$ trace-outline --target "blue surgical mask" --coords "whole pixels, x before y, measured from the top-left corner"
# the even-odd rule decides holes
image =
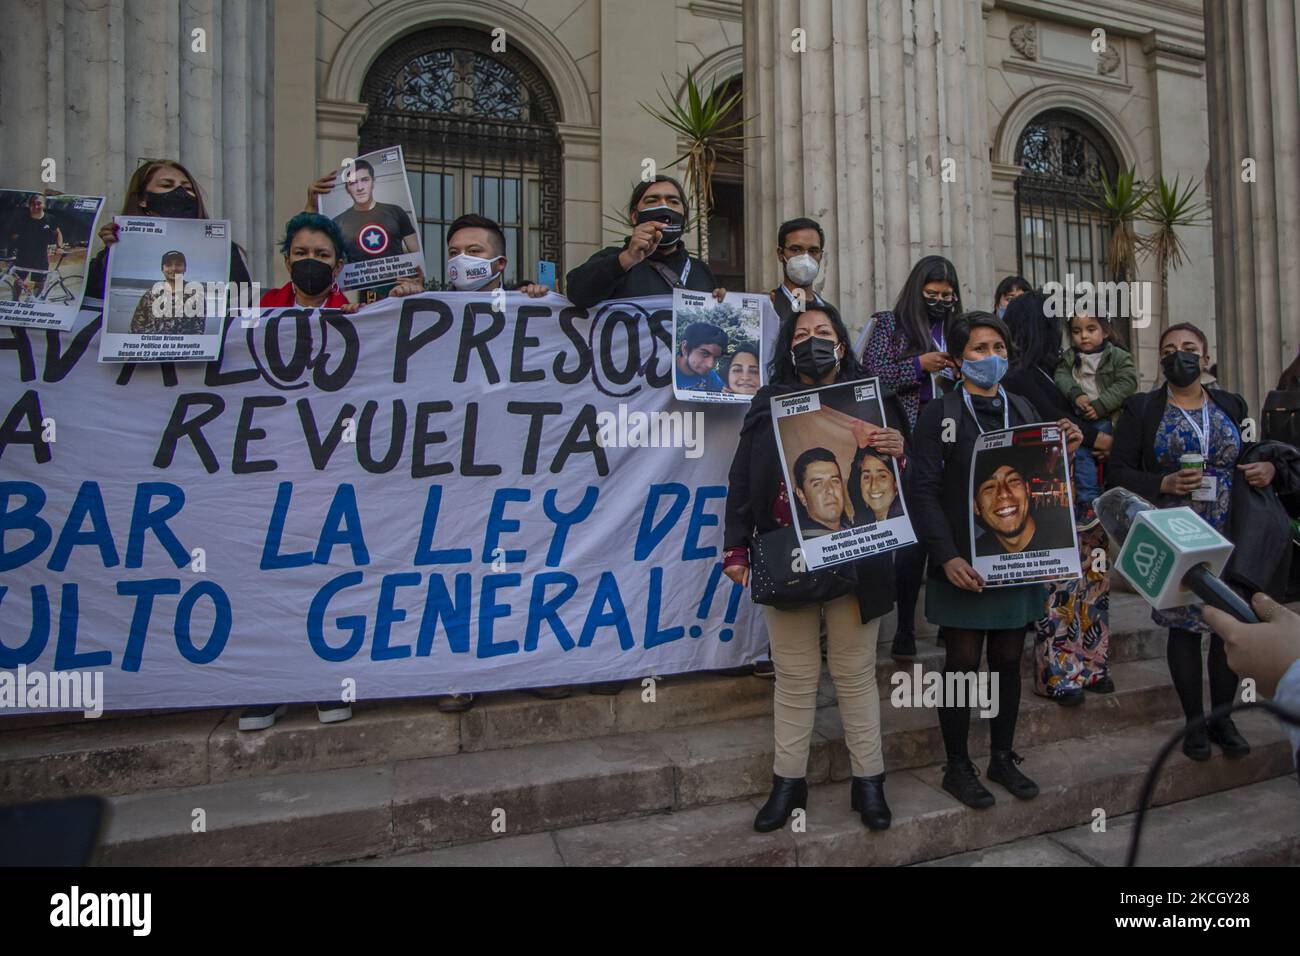
[[[996,317],[1000,320],[1004,319],[1005,314],[1007,310],[1007,305],[997,307],[996,312]]]
[[[961,366],[962,375],[979,388],[991,388],[999,383],[1008,370],[1008,360],[1002,356],[994,354],[978,360],[964,359]]]

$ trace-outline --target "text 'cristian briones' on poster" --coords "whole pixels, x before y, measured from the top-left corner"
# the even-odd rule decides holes
[[[808,567],[818,568],[868,556],[916,542],[907,510],[896,461],[872,448],[874,435],[886,426],[877,378],[833,385],[771,398],[783,475],[790,497],[796,530]]]
[[[971,511],[970,523],[972,566],[989,586],[1072,579],[1080,575],[1079,553],[1076,538],[1072,494],[1067,471],[1068,456],[1065,437],[1060,428],[1052,424],[1037,424],[986,433],[978,438],[973,451],[970,481]]]
[[[22,190],[0,189],[0,324],[50,328],[65,331],[72,327],[83,298],[89,248],[104,200],[98,196],[50,195]]]
[[[748,403],[764,382],[761,340],[763,296],[729,292],[721,303],[710,293],[675,289],[673,295],[674,395],[678,400],[741,404]]]
[[[346,261],[337,283],[343,290],[364,289],[394,283],[400,279],[417,275],[423,264],[422,246],[401,147],[388,147],[365,154],[345,164],[332,192],[319,197],[320,212],[335,221],[344,236]]]
[[[99,342],[99,362],[211,361],[220,353],[228,293],[231,249],[229,221],[117,216],[118,240],[110,246],[105,287],[104,317]]]

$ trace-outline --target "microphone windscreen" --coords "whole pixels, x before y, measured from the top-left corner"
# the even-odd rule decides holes
[[[1137,515],[1142,511],[1154,510],[1155,506],[1140,496],[1126,489],[1120,488],[1113,488],[1098,496],[1093,503],[1093,508],[1107,535],[1118,544],[1122,545]]]

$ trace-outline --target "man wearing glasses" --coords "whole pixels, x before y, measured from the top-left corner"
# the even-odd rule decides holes
[[[818,222],[808,218],[795,218],[784,223],[779,227],[777,252],[782,271],[783,281],[769,296],[779,318],[783,321],[793,314],[815,305],[825,305],[824,300],[811,288],[819,273],[824,250],[824,232]]]

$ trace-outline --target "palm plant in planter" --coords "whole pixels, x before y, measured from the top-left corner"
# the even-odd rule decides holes
[[[1134,227],[1151,191],[1149,187],[1138,181],[1135,170],[1120,171],[1112,184],[1103,168],[1097,191],[1091,203],[1107,222],[1109,237],[1106,259],[1106,269],[1115,281],[1128,281],[1136,275],[1136,256],[1140,243]]]
[[[684,178],[697,224],[697,257],[704,257],[704,233],[713,204],[712,178],[719,160],[739,160],[744,139],[745,118],[732,118],[731,112],[742,99],[742,90],[731,91],[712,82],[707,92],[703,91],[688,67],[685,83],[685,94],[682,103],[674,96],[670,87],[658,93],[660,106],[638,104],[650,115],[673,131],[685,147],[685,152],[669,163],[670,167],[685,163]]]
[[[1139,239],[1139,247],[1144,254],[1154,258],[1160,276],[1161,329],[1169,327],[1168,290],[1168,276],[1170,269],[1179,270],[1186,258],[1186,248],[1179,233],[1180,229],[1206,223],[1207,204],[1196,200],[1198,185],[1193,179],[1184,186],[1178,176],[1171,185],[1163,176],[1159,176],[1154,187],[1149,189],[1138,215],[1139,219],[1153,227],[1153,231]]]

